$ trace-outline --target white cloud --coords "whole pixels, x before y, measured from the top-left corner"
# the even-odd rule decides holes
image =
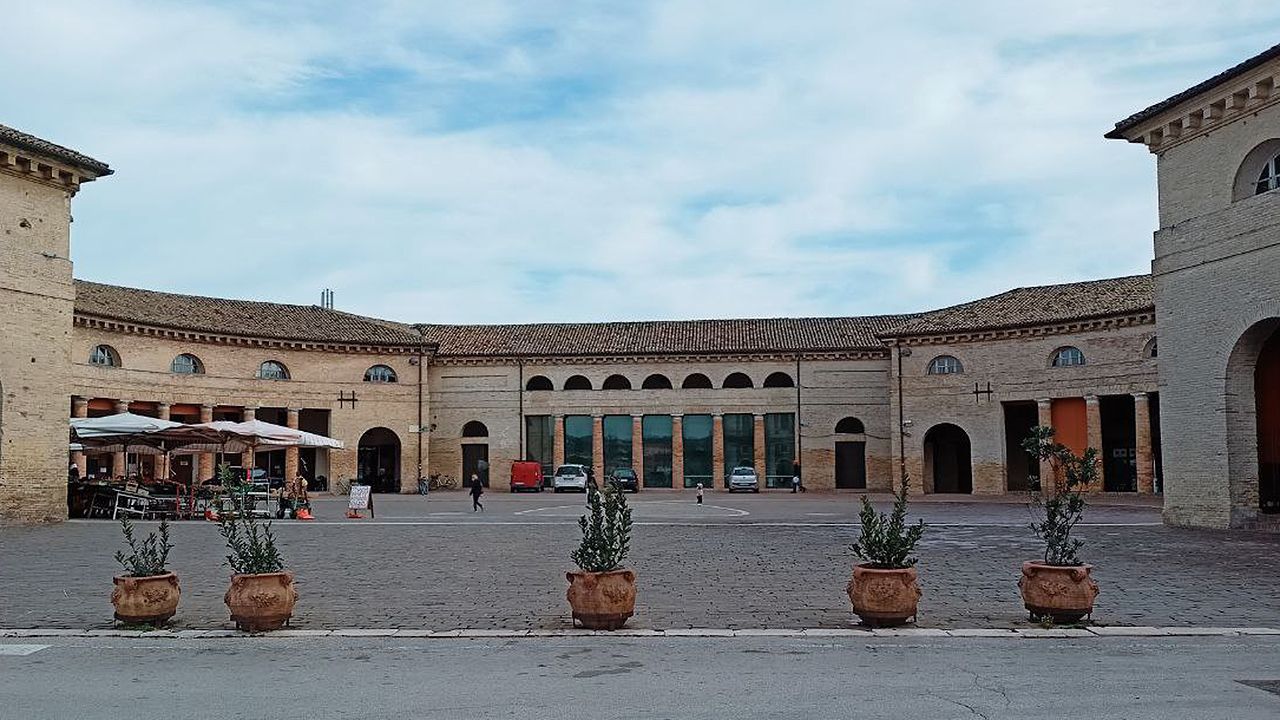
[[[0,77],[12,99],[1,121],[100,156],[119,171],[76,198],[75,257],[82,277],[181,291],[311,303],[322,287],[335,287],[342,309],[409,320],[466,322],[858,313],[925,309],[1023,285],[1145,270],[1154,220],[1153,160],[1139,149],[1100,139],[1112,122],[1261,48],[1280,22],[1280,7],[1246,0],[1214,6],[1173,0],[1140,7],[1110,3],[814,3],[671,2],[614,9],[591,3],[468,2],[445,6],[409,2],[173,5],[130,0],[18,4],[7,17],[18,32],[0,50]]]

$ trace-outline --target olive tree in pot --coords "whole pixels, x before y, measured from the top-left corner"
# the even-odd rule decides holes
[[[130,624],[162,624],[175,614],[180,598],[180,589],[177,575],[167,569],[168,556],[172,548],[167,520],[162,520],[157,531],[150,533],[140,542],[135,538],[133,524],[125,517],[121,522],[122,531],[129,553],[117,551],[114,557],[126,572],[113,578],[114,588],[111,596],[115,619]]]
[[[298,596],[294,584],[294,573],[284,570],[284,564],[276,545],[270,522],[260,523],[254,517],[247,496],[247,488],[238,484],[228,467],[224,466],[218,471],[226,487],[230,487],[231,511],[219,514],[219,531],[226,543],[229,552],[226,559],[233,572],[230,586],[224,598],[236,627],[249,632],[261,632],[279,629],[290,620]]]
[[[877,512],[866,497],[862,498],[860,538],[850,549],[861,562],[854,566],[852,577],[846,588],[854,611],[866,625],[874,627],[900,625],[916,617],[918,601],[921,595],[917,580],[915,549],[924,533],[925,525],[922,519],[909,526],[906,521],[908,503],[907,492],[909,476],[904,473],[894,499],[893,510],[887,514]]]
[[[1053,428],[1037,426],[1023,443],[1024,450],[1050,467],[1052,476],[1033,478],[1031,507],[1036,518],[1029,526],[1045,547],[1042,559],[1023,563],[1019,586],[1024,603],[1033,620],[1047,619],[1060,623],[1075,622],[1091,614],[1099,588],[1091,576],[1092,566],[1081,561],[1078,555],[1084,541],[1072,536],[1072,531],[1082,518],[1086,505],[1082,492],[1098,479],[1098,451],[1089,447],[1080,455],[1055,440]]]
[[[567,599],[571,605],[573,621],[585,628],[599,630],[615,630],[621,628],[634,613],[636,593],[634,570],[620,568],[629,550],[632,525],[632,513],[622,492],[614,484],[607,484],[603,493],[593,488],[588,489],[588,513],[578,520],[583,539],[571,556],[581,571],[565,573],[569,584]]]

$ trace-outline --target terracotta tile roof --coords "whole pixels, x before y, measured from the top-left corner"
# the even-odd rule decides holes
[[[439,344],[438,356],[540,356],[757,353],[762,352],[878,350],[884,348],[877,335],[915,316],[907,315],[860,317],[792,318],[508,325],[417,325],[427,340]]]
[[[76,314],[162,327],[224,335],[282,340],[404,346],[418,344],[421,336],[410,327],[389,322],[311,306],[214,298],[143,290],[76,280]]]
[[[0,125],[0,142],[19,148],[47,155],[72,165],[91,170],[99,176],[105,176],[114,173],[107,164],[73,150],[4,125]]]
[[[888,332],[882,333],[881,337],[898,337],[928,335],[1050,324],[1154,311],[1153,284],[1150,274],[1054,285],[1019,288],[1007,292],[924,314]]]
[[[1116,123],[1115,128],[1104,135],[1108,139],[1124,139],[1125,132],[1166,110],[1260,66],[1280,56],[1280,45],[1276,45],[1210,78],[1130,116]]]

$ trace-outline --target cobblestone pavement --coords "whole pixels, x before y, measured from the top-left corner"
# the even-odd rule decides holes
[[[581,496],[486,496],[486,513],[472,515],[467,499],[456,494],[378,499],[380,520],[343,521],[338,500],[317,502],[320,522],[275,524],[284,557],[297,574],[300,596],[295,628],[558,628],[570,625],[564,593]],[[646,493],[635,500],[637,523],[629,565],[638,572],[639,600],[631,626],[638,628],[722,627],[735,628],[852,627],[856,622],[843,589],[849,577],[856,505],[850,496],[710,496],[704,509],[675,494]],[[1148,507],[1093,507],[1080,532],[1101,589],[1094,620],[1102,625],[1280,626],[1280,536],[1240,532],[1191,531],[1158,526],[1158,510]],[[1009,503],[917,503],[912,511],[933,523],[920,549],[921,627],[1016,627],[1028,624],[1015,587],[1021,562],[1036,557],[1037,546],[1026,527],[1027,509]],[[110,579],[117,568],[110,556],[119,545],[118,527],[109,521],[79,521],[51,527],[0,529],[0,627],[110,627]],[[216,526],[202,521],[175,524],[172,567],[180,574],[184,596],[174,625],[189,628],[229,628],[222,598],[228,575]]]

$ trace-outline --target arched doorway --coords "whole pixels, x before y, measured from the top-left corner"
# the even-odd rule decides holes
[[[969,438],[963,429],[953,424],[945,423],[933,427],[926,433],[924,441],[924,466],[925,480],[932,483],[931,493],[972,493],[972,473]]]
[[[1257,440],[1259,483],[1259,509],[1265,513],[1280,513],[1280,329],[1275,329],[1263,344],[1255,370],[1255,399],[1257,418]]]
[[[398,436],[390,429],[383,427],[374,427],[365,432],[359,439],[357,477],[361,483],[370,485],[374,493],[389,493],[400,492],[400,463],[401,445]]]
[[[1280,318],[1271,318],[1255,324],[1242,334],[1229,357],[1225,389],[1227,451],[1233,526],[1247,526],[1259,511],[1267,514],[1280,513]]]
[[[844,417],[835,426],[836,439],[835,444],[835,485],[837,489],[866,489],[865,434],[865,424],[857,417]]]
[[[489,487],[490,481],[488,454],[488,440],[489,432],[486,425],[482,422],[472,420],[463,425],[461,445],[462,455],[462,474],[461,479],[463,487],[471,487],[473,475],[478,478],[483,487]]]

